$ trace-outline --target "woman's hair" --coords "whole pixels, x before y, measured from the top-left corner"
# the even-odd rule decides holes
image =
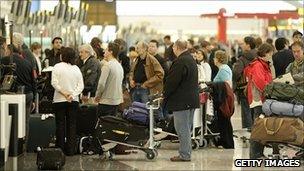
[[[75,64],[75,61],[76,57],[75,52],[72,48],[68,47],[64,47],[62,48],[61,49],[61,53],[62,61],[68,63],[73,64],[71,65]]]
[[[34,44],[33,42],[30,48],[32,52],[33,51],[37,49],[40,49],[41,47],[41,46],[38,42],[34,42]]]
[[[215,53],[215,58],[217,58],[218,62],[222,64],[228,64],[228,57],[226,53],[227,52],[225,52],[221,50],[217,50]]]
[[[202,49],[198,49],[197,52],[201,52],[203,56],[203,57],[202,61],[207,62],[207,55]]]
[[[111,51],[114,58],[118,59],[119,49],[119,45],[117,43],[111,42],[108,44],[108,51]]]
[[[90,44],[84,44],[79,47],[79,51],[82,50],[87,51],[88,52],[90,56],[95,56],[95,54],[96,54],[94,50]]]
[[[267,53],[271,52],[272,51],[273,52],[274,51],[273,47],[269,44],[268,43],[264,43],[260,45],[258,49],[258,52],[257,53],[259,57],[265,57]]]

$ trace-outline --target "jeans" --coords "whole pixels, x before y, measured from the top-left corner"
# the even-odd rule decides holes
[[[261,157],[265,155],[263,153],[264,149],[264,145],[261,144],[261,143],[254,141],[250,140],[250,149],[249,156],[250,154],[250,159],[256,159]],[[262,106],[258,106],[251,109],[253,110],[253,114],[254,118],[260,117],[259,116],[262,112]]]
[[[147,89],[145,89],[141,87],[136,87],[132,89],[132,101],[140,102],[143,103],[147,103],[148,101],[149,90]]]
[[[64,102],[54,103],[54,109],[56,124],[56,146],[62,149],[66,155],[74,155],[76,152],[76,147],[77,149],[76,142],[76,118],[78,110],[78,105],[80,104],[76,101],[72,101],[74,102]],[[66,137],[66,142],[65,140]]]
[[[191,133],[193,121],[194,111],[196,109],[188,109],[190,110],[177,111],[173,111],[174,119],[174,126],[178,136],[180,142],[179,151],[179,156],[183,159],[187,160],[191,160],[191,153],[192,149],[191,140]]]
[[[99,104],[98,107],[98,116],[105,116],[109,115],[116,116],[118,109],[118,105],[113,105]]]
[[[239,96],[240,103],[241,107],[241,112],[242,124],[242,128],[251,128],[252,124],[253,124],[253,120],[250,108],[248,102],[247,97],[243,96]]]

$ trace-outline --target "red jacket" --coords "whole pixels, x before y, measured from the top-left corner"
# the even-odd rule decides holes
[[[247,96],[249,104],[251,104],[253,100],[253,98],[252,89],[254,84],[256,88],[257,88],[261,95],[260,98],[262,102],[265,100],[265,97],[262,95],[265,87],[268,84],[272,81],[272,76],[270,68],[269,63],[259,58],[257,58],[244,69],[244,74],[248,81],[247,88]]]

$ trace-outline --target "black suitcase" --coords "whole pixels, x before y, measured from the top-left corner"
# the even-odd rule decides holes
[[[37,149],[37,147],[47,147],[51,146],[51,143],[55,143],[55,134],[56,128],[55,117],[49,117],[44,120],[41,119],[42,114],[33,114],[30,116],[29,123],[29,137],[27,147],[27,151],[30,152],[35,152]]]
[[[65,156],[61,149],[59,148],[43,148],[37,152],[37,159],[36,163],[39,170],[61,170],[62,168],[65,164]]]
[[[76,121],[77,132],[76,130],[77,135],[81,137],[86,136],[92,135],[94,132],[97,121],[97,105],[81,105],[80,104],[79,111],[77,114],[77,123]]]
[[[96,128],[96,136],[102,143],[103,139],[108,139],[113,141],[124,142],[132,142],[146,140],[149,138],[149,129],[144,126],[136,125],[132,124],[128,121],[114,116],[105,116],[99,118]]]

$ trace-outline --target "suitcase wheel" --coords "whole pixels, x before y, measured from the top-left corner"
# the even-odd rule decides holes
[[[199,143],[197,140],[192,140],[192,148],[193,150],[197,150],[198,149],[200,144]]]
[[[202,140],[202,145],[201,143],[199,147],[204,148],[206,148],[208,144],[207,140],[204,138]]]
[[[155,159],[158,154],[156,150],[152,149],[154,150],[148,150],[146,153],[146,155],[147,159],[151,160]]]

